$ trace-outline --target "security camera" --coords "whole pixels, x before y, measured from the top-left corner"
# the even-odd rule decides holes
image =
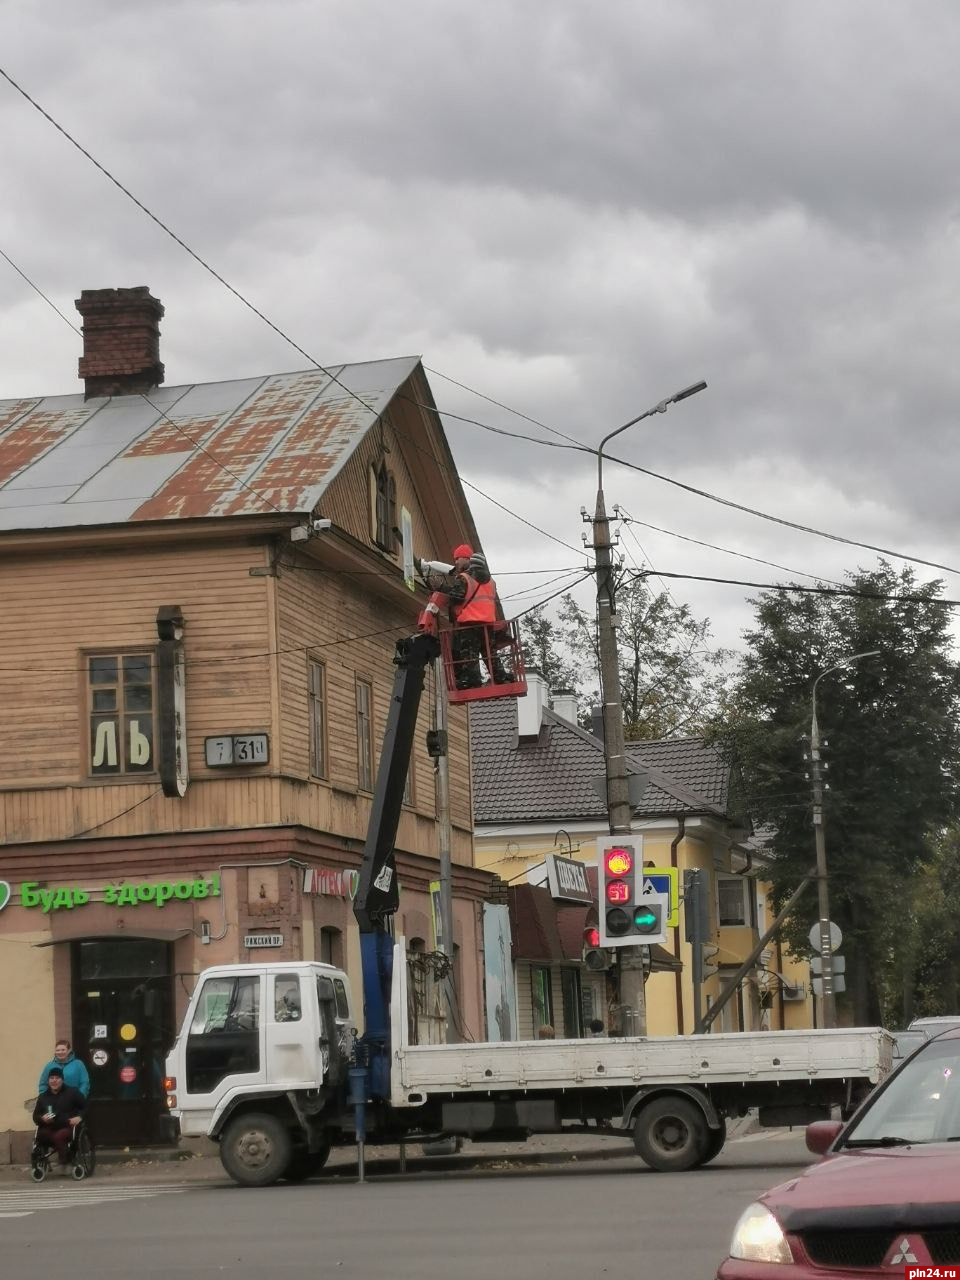
[[[316,534],[321,532],[331,530],[333,522],[328,518],[314,518],[311,523],[312,531]]]
[[[425,575],[432,573],[446,575],[453,572],[454,566],[445,562],[420,559],[418,562],[421,573]]]

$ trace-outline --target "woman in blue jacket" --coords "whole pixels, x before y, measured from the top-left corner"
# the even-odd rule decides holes
[[[39,1082],[39,1093],[43,1093],[46,1088],[50,1070],[55,1067],[61,1070],[65,1085],[77,1089],[85,1099],[88,1098],[90,1085],[89,1075],[86,1066],[72,1052],[70,1041],[66,1039],[59,1039],[55,1047],[55,1057],[44,1066]]]

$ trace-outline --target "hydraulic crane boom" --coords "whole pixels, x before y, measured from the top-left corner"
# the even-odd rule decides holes
[[[397,667],[390,708],[383,740],[366,842],[363,853],[354,911],[360,930],[365,1030],[359,1045],[360,1065],[367,1069],[367,1092],[374,1098],[389,1097],[390,1039],[389,1019],[393,946],[388,922],[400,905],[394,847],[427,666],[441,653],[437,637],[423,632],[397,642],[394,661]]]

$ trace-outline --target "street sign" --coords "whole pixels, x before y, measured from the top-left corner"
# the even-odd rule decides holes
[[[821,952],[821,927],[819,921],[810,928],[808,936],[810,946],[813,951]],[[842,930],[834,923],[829,921],[830,951],[836,952],[842,941]]]
[[[833,990],[834,994],[838,994],[842,993],[846,990],[845,979],[843,975],[834,976],[833,985]],[[814,994],[821,996],[823,995],[823,979],[815,976],[812,980],[812,986]]]
[[[585,865],[575,860],[563,858],[557,855],[548,854],[545,860],[550,892],[553,899],[559,901],[572,901],[587,904],[593,903],[594,897],[587,879]]]
[[[845,973],[845,956],[833,956],[832,965],[832,970],[835,976]],[[822,971],[822,958],[819,954],[811,957],[810,962],[811,972],[816,975],[820,975]]]
[[[669,929],[677,927],[679,920],[679,870],[674,868],[643,867],[642,872],[643,879],[642,894],[653,892],[667,894],[669,901],[668,914],[666,924]]]

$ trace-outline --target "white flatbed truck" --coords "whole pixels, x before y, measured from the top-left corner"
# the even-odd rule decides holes
[[[632,1139],[640,1156],[655,1170],[683,1170],[707,1163],[722,1150],[727,1118],[757,1107],[761,1124],[797,1124],[827,1116],[834,1105],[848,1111],[891,1069],[894,1041],[881,1029],[718,1034],[685,1037],[570,1040],[418,1046],[407,1043],[406,960],[402,940],[395,946],[389,927],[399,903],[394,846],[426,667],[442,652],[436,636],[426,631],[397,642],[397,673],[384,737],[354,908],[360,931],[365,1027],[358,1039],[349,979],[342,970],[310,961],[212,967],[202,973],[167,1065],[167,1102],[183,1133],[217,1140],[224,1168],[238,1182],[249,1186],[303,1178],[322,1167],[332,1146],[356,1142],[362,1178],[364,1144],[424,1141],[450,1135],[500,1142],[546,1133],[585,1132]],[[471,689],[464,697],[516,696],[526,687],[512,682],[499,688]],[[519,642],[513,625],[513,680],[523,670]],[[491,646],[500,643],[491,633],[485,641],[488,666],[495,669]]]
[[[498,1042],[421,1046],[407,1043],[406,974],[401,939],[396,948],[391,1023],[400,1032],[392,1048],[389,1098],[367,1102],[364,1137],[373,1144],[431,1140],[451,1134],[489,1142],[521,1141],[537,1133],[584,1133],[633,1140],[637,1153],[656,1171],[686,1170],[711,1161],[724,1146],[727,1119],[757,1108],[761,1125],[803,1124],[828,1115],[835,1105],[848,1112],[891,1070],[893,1038],[880,1029],[756,1032],[677,1037]],[[349,1100],[348,1074],[354,1050],[354,1006],[346,973],[321,963],[281,963],[218,966],[201,974],[182,1029],[167,1061],[168,1102],[184,1137],[206,1136],[218,1142],[224,1168],[238,1184],[257,1185],[304,1178],[322,1167],[332,1147],[357,1141],[356,1109]]]

